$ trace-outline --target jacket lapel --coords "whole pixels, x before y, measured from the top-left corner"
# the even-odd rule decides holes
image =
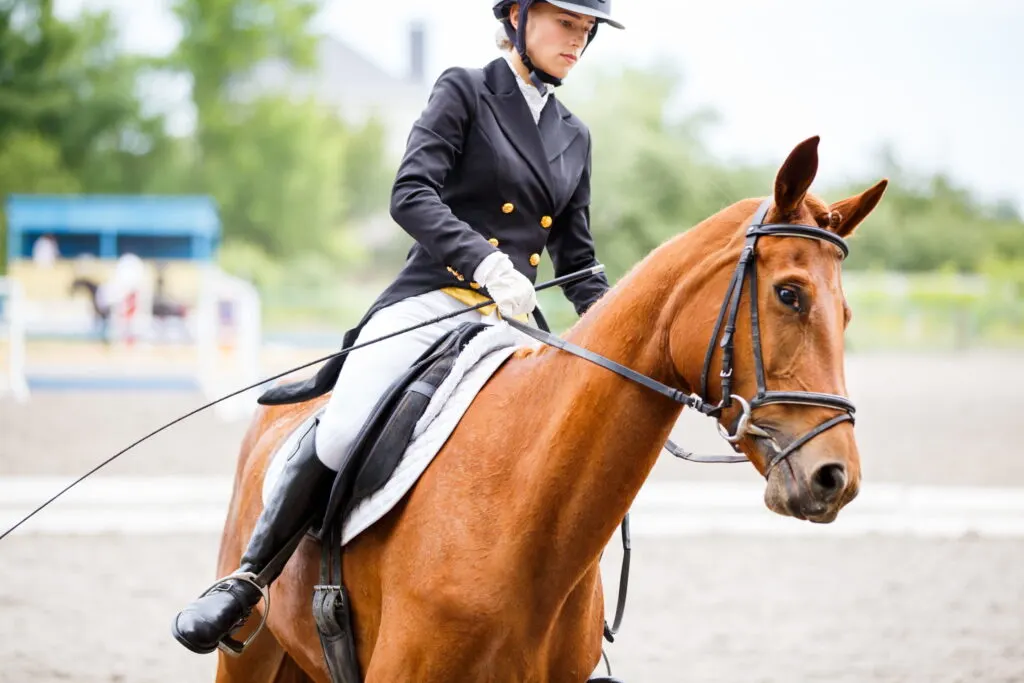
[[[560,213],[570,199],[586,163],[586,155],[573,152],[574,144],[578,139],[582,139],[580,127],[574,123],[570,113],[553,97],[545,107],[540,118],[540,132],[547,154],[547,161],[550,176],[553,180],[552,193],[555,197],[555,212]]]
[[[549,164],[553,162],[564,153],[580,133],[579,127],[571,123],[569,119],[571,115],[555,98],[551,96],[541,115],[539,125],[539,129]]]
[[[549,157],[540,131],[525,100],[516,83],[515,76],[502,58],[497,58],[485,67],[485,78],[493,93],[482,94],[493,111],[496,120],[511,143],[528,164],[535,174],[549,199],[555,204],[551,177],[548,162]]]

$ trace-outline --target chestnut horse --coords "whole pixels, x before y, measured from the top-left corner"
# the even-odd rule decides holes
[[[360,669],[368,683],[517,682],[584,682],[599,663],[605,614],[599,559],[662,451],[682,410],[681,404],[567,352],[543,346],[518,350],[487,383],[422,478],[397,507],[346,547],[342,566],[351,599]],[[715,322],[759,200],[741,200],[657,248],[608,291],[565,335],[567,340],[685,392],[697,391]],[[834,243],[783,236],[762,236],[755,251],[757,296],[764,379],[771,390],[819,392],[845,397],[844,330],[851,316],[842,291],[840,255]],[[219,654],[219,683],[328,682],[329,678],[311,611],[312,588],[319,578],[320,545],[307,537],[271,589],[272,608],[265,627],[240,658]],[[776,513],[828,523],[857,493],[861,471],[852,422],[847,420],[805,442],[776,467],[767,467],[772,453],[763,437],[745,436],[736,445],[766,478],[765,504]],[[268,460],[284,438],[324,401],[320,399],[295,406],[261,408],[244,438],[219,558],[220,576],[234,572],[261,508],[261,486]],[[845,239],[874,208],[885,190],[885,180],[859,195],[829,205],[807,193],[817,171],[817,137],[796,146],[778,172],[766,222],[815,225]],[[756,408],[756,424],[784,443],[792,443],[843,411],[820,405],[767,404]],[[750,312],[742,306],[736,324],[733,393],[749,397],[757,391]],[[740,415],[738,402],[717,418],[730,428]],[[721,401],[717,383],[711,381],[705,401]],[[722,355],[716,345],[712,368],[717,379]],[[240,635],[259,619],[255,613]]]

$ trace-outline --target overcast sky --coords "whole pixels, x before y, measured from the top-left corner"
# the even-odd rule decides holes
[[[891,143],[902,163],[921,172],[943,170],[986,197],[1010,197],[1024,210],[1024,4],[1021,0],[860,0],[856,3],[821,0],[722,0],[691,3],[674,0],[613,0],[614,15],[628,27],[624,33],[604,26],[577,70],[586,69],[588,62],[673,60],[686,76],[685,102],[714,108],[723,117],[712,138],[712,149],[725,157],[777,163],[800,139],[821,134],[821,179],[834,181],[867,169],[882,141]],[[406,72],[408,23],[420,19],[427,25],[428,77],[432,79],[447,65],[481,65],[493,57],[495,24],[485,0],[333,0],[322,17],[321,26],[397,75]],[[169,0],[56,0],[61,13],[72,13],[82,6],[113,7],[122,21],[126,46],[136,51],[161,52],[171,49],[181,33],[166,9]]]

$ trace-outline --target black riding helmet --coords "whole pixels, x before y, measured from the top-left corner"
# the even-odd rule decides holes
[[[625,29],[623,25],[611,18],[611,0],[491,0],[493,12],[496,18],[503,22],[506,34],[516,49],[523,63],[531,71],[531,79],[541,92],[545,92],[544,82],[558,87],[562,83],[560,79],[536,67],[532,62],[526,52],[526,28],[529,8],[538,2],[545,2],[571,12],[594,17],[596,21],[590,33],[587,45],[594,39],[599,25],[604,22],[618,29]],[[518,31],[512,24],[509,18],[512,5],[520,6]]]

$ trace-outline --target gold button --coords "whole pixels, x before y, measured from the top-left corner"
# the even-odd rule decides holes
[[[500,245],[498,239],[494,238],[490,238],[488,241],[491,245],[496,247]]]
[[[472,289],[480,289],[481,285],[479,283],[475,282],[470,282],[470,285]]]
[[[514,205],[511,203],[505,203],[502,207],[502,209],[503,213],[507,214],[511,214],[514,210]]]
[[[532,266],[537,266],[540,261],[540,255],[535,253],[530,256],[530,260],[529,261]]]
[[[545,215],[541,219],[540,224],[543,228],[547,229],[551,227],[553,221],[550,216]]]

